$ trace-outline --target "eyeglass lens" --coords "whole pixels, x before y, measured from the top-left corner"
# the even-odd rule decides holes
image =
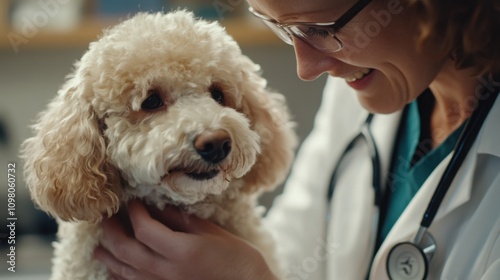
[[[274,23],[267,21],[264,20],[263,22],[282,40],[286,43],[290,45],[293,45],[293,40],[290,34],[285,30],[281,27],[278,26]]]
[[[332,32],[330,27],[315,26],[305,25],[298,25],[280,26],[275,23],[267,21],[263,21],[276,35],[286,43],[290,45],[293,45],[292,35],[296,36],[308,44],[312,46],[321,50],[328,51],[335,51],[341,49],[342,47],[341,43],[337,40],[331,32]]]
[[[341,49],[342,45],[334,35],[331,27],[325,26],[326,27],[318,26],[298,25],[294,25],[289,27],[293,34],[302,39],[306,42],[312,46],[324,51],[335,51]]]

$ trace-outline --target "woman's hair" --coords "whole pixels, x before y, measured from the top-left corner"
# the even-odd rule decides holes
[[[472,68],[476,70],[476,74],[481,75],[491,73],[497,77],[500,73],[500,0],[410,0],[410,6],[416,11],[421,30],[419,41],[422,48],[428,43],[437,49],[431,49],[442,57],[451,55],[454,59],[458,68]]]

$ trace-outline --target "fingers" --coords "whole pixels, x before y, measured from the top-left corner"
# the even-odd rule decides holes
[[[98,260],[105,264],[108,269],[108,273],[111,275],[111,279],[122,280],[130,280],[149,279],[151,280],[160,279],[153,275],[143,272],[141,272],[131,266],[124,263],[120,261],[116,258],[109,252],[105,249],[100,246],[95,249],[94,253],[94,257]]]
[[[148,247],[160,254],[163,252],[170,252],[174,253],[179,251],[179,247],[184,243],[182,241],[184,233],[174,231],[157,220],[151,217],[151,216],[143,204],[138,201],[131,201],[128,206],[131,223],[133,227],[135,238]],[[182,224],[178,221],[174,223]]]
[[[153,209],[151,210],[158,219],[152,217],[142,203],[138,201],[131,201],[128,206],[129,214],[135,237],[139,241],[156,252],[161,255],[168,251],[168,255],[162,255],[168,260],[172,260],[184,256],[192,256],[194,251],[198,246],[200,241],[199,236],[204,234],[208,234],[221,230],[210,222],[198,218],[192,215],[186,217],[187,214],[172,207],[168,207],[162,211]],[[172,230],[174,228],[178,231]]]
[[[190,225],[192,222],[192,215],[188,214],[187,212],[183,211],[176,207],[172,206],[167,206],[162,210],[161,210],[154,206],[147,206],[147,209],[153,218],[157,220],[168,227],[174,231],[187,232],[193,231]]]
[[[222,229],[217,225],[209,221],[200,218],[195,215],[183,210],[178,207],[172,206],[166,206],[162,211],[156,207],[152,206],[146,206],[148,210],[152,217],[168,227],[174,231],[198,234],[209,233],[213,233],[220,232]]]
[[[153,251],[136,240],[129,234],[118,216],[114,216],[102,222],[103,235],[101,241],[102,249],[106,249],[105,252],[97,250],[98,256],[103,257],[106,266],[115,268],[114,272],[123,277],[129,277],[127,279],[133,279],[134,271],[132,268],[143,267],[152,267],[156,268],[161,266],[160,262],[164,259]]]
[[[153,208],[149,210],[139,201],[135,200],[130,202],[128,206],[128,220],[124,221],[117,215],[102,222],[103,234],[101,240],[102,246],[95,249],[95,258],[99,260],[107,267],[110,273],[116,280],[125,279],[221,279],[220,273],[225,271],[216,271],[209,269],[193,270],[193,263],[206,268],[219,267],[223,264],[232,263],[238,258],[245,268],[249,256],[243,256],[238,248],[247,248],[246,252],[253,254],[253,247],[244,247],[245,243],[213,223],[198,218],[194,216],[183,216],[183,212],[171,207],[161,211]],[[238,279],[233,276],[226,279]]]
[[[115,275],[115,278],[130,279],[137,279],[138,272],[133,268],[117,260],[113,255],[100,246],[95,249],[94,253],[94,257],[98,260],[105,264],[108,269],[110,274]]]

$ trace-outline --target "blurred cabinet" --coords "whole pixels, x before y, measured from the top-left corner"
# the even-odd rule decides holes
[[[246,46],[275,44],[279,40],[261,23],[247,14],[247,3],[243,0],[216,0],[212,1],[190,0],[95,0],[87,1],[79,0],[0,0],[0,50],[11,50],[16,53],[21,50],[27,49],[83,47],[98,37],[102,30],[139,11],[167,11],[181,7],[194,11],[198,16],[213,20],[219,21],[235,39],[239,43]]]

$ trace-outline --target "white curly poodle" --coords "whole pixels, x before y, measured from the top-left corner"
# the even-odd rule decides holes
[[[92,43],[54,99],[40,116],[33,128],[35,136],[26,140],[21,147],[21,155],[25,162],[25,177],[34,201],[40,208],[56,218],[59,224],[58,239],[56,244],[52,279],[107,279],[106,268],[91,257],[101,233],[98,223],[103,217],[113,215],[126,201],[136,197],[162,208],[167,204],[181,206],[187,213],[211,220],[260,248],[271,266],[278,273],[279,266],[274,255],[273,242],[262,226],[256,200],[261,191],[270,190],[284,180],[293,157],[296,139],[283,96],[268,90],[256,64],[242,54],[236,42],[216,23],[197,19],[189,12],[181,10],[165,14],[138,14],[105,32],[99,40]]]

